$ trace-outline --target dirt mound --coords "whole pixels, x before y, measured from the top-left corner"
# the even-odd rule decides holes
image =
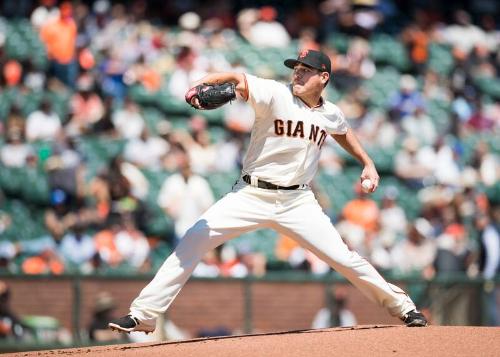
[[[204,357],[211,356],[245,357],[304,356],[413,356],[497,356],[500,349],[500,328],[486,327],[450,327],[432,326],[425,328],[409,328],[397,325],[383,325],[379,326],[357,326],[357,327],[294,331],[275,333],[189,340],[176,342],[119,345],[49,351],[26,352],[15,354],[23,357],[64,356],[74,357],[99,355],[107,357],[124,356],[159,356],[177,357],[196,356]]]

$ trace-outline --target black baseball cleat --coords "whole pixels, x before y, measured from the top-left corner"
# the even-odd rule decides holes
[[[128,315],[114,320],[109,323],[108,326],[111,330],[115,331],[131,333],[129,332],[145,332],[147,335],[155,330],[155,326],[153,326],[142,323],[136,318],[130,315]]]
[[[406,325],[408,327],[424,327],[428,325],[428,324],[427,320],[423,314],[415,309],[402,316],[401,319]]]

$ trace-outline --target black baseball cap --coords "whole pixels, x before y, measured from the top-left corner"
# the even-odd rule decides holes
[[[323,72],[331,73],[331,62],[329,57],[324,53],[320,51],[314,50],[309,50],[307,49],[300,52],[297,59],[287,59],[284,61],[284,65],[289,68],[293,69],[296,65],[300,63]]]

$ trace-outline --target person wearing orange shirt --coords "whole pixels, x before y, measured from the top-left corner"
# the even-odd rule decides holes
[[[60,6],[60,14],[59,18],[48,22],[40,28],[40,38],[45,45],[47,50],[47,54],[50,61],[50,71],[60,80],[65,84],[73,88],[76,81],[78,69],[76,58],[77,25],[73,18],[73,9],[71,3],[67,2],[63,2]]]
[[[355,190],[357,197],[346,204],[342,212],[343,216],[346,220],[363,228],[367,233],[371,233],[377,230],[379,215],[379,209],[376,202],[369,198],[366,193],[362,192],[361,185],[359,182],[355,186]]]

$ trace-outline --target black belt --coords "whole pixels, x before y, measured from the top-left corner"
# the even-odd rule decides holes
[[[272,183],[264,181],[259,179],[257,185],[257,187],[264,189],[277,190],[294,190],[298,189],[301,185],[285,186],[287,187],[283,186],[276,185]],[[244,175],[242,178],[246,183],[251,184],[251,177],[248,175]]]

